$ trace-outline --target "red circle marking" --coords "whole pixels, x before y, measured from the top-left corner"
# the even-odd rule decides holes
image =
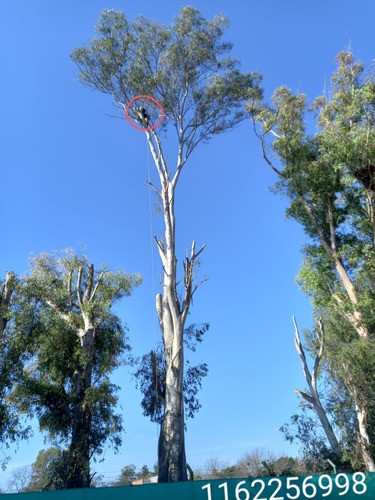
[[[146,131],[151,130],[155,128],[160,124],[162,120],[164,115],[164,111],[162,106],[161,106],[157,100],[150,96],[146,95],[138,95],[131,99],[126,108],[126,118],[133,127],[137,129],[142,131]],[[153,101],[160,107],[161,111],[161,117],[159,121],[156,125],[153,126],[148,128],[138,127],[137,126],[133,124],[128,115],[128,110],[131,103],[138,98],[147,98],[152,100]]]

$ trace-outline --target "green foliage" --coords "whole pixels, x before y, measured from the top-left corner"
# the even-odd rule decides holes
[[[136,466],[133,464],[132,464],[125,466],[121,471],[120,475],[112,484],[112,486],[124,486],[131,485],[133,481],[137,479],[136,470]]]
[[[194,475],[195,479],[207,479],[250,478],[256,477],[289,476],[300,475],[311,472],[306,470],[300,460],[291,457],[280,455],[278,456],[268,450],[261,448],[256,448],[251,451],[245,453],[236,463],[231,465],[226,461],[221,460],[216,457],[212,457],[205,462],[204,471],[196,471]]]
[[[28,347],[37,329],[37,325],[33,316],[31,306],[22,294],[22,283],[13,275],[6,285],[12,290],[8,304],[0,298],[0,323],[2,323],[2,330],[0,334],[0,438],[1,448],[0,467],[4,469],[8,460],[6,449],[10,444],[29,437],[31,433],[31,428],[25,425],[16,409],[10,403],[8,396],[14,384],[21,379],[23,371],[23,365],[29,358]],[[5,283],[0,280],[0,291],[4,289]]]
[[[145,479],[149,478],[151,474],[150,470],[149,470],[147,465],[143,465],[141,469],[137,474],[137,478],[140,479]]]
[[[338,462],[337,456],[331,451],[327,445],[325,436],[318,424],[317,419],[308,414],[308,408],[302,405],[302,411],[291,416],[290,422],[283,425],[280,429],[286,440],[292,443],[296,441],[300,443],[304,466],[308,474],[312,474],[333,473],[332,467],[328,461],[329,459],[340,469],[343,464]],[[353,472],[349,464],[346,464],[345,471]]]
[[[67,462],[65,452],[57,447],[51,447],[51,448],[39,451],[38,455],[35,461],[32,465],[32,472],[30,481],[27,487],[27,491],[39,491],[64,489],[66,481],[65,477],[67,472]]]
[[[24,278],[22,294],[33,307],[33,320],[36,325],[28,349],[30,362],[23,372],[21,382],[16,385],[10,396],[20,413],[38,418],[41,431],[45,431],[50,439],[66,445],[70,443],[74,421],[74,411],[79,395],[81,407],[89,409],[90,423],[88,439],[91,457],[103,453],[103,445],[108,439],[116,450],[121,441],[122,417],[114,412],[118,399],[116,394],[118,387],[110,383],[110,374],[124,362],[124,354],[130,349],[126,333],[126,328],[111,310],[114,303],[130,293],[142,281],[138,275],[127,275],[121,271],[113,273],[104,266],[95,272],[91,293],[92,301],[79,303],[79,295],[89,289],[89,269],[87,257],[69,250],[61,253],[45,254],[33,257],[31,264],[31,273]],[[85,311],[95,327],[95,340],[90,352],[82,348],[79,334],[85,325],[81,309],[86,307]],[[78,373],[90,373],[88,385],[82,394],[78,394],[75,386]]]
[[[186,159],[200,141],[206,141],[213,135],[229,129],[247,117],[243,108],[244,101],[250,97],[250,89],[260,94],[258,86],[260,76],[254,73],[244,74],[239,71],[239,62],[230,56],[232,45],[221,40],[229,22],[224,16],[218,16],[208,22],[194,7],[184,7],[170,26],[165,26],[156,21],[139,16],[131,24],[122,12],[104,10],[96,27],[97,36],[87,46],[76,49],[70,56],[79,69],[80,82],[113,97],[116,103],[125,108],[135,95],[150,95],[162,105],[165,115],[162,126],[174,125],[182,150],[180,155]],[[142,102],[138,100],[135,104],[145,106],[153,124],[158,122],[160,109],[149,100]],[[130,109],[130,114],[135,119],[134,109]]]
[[[272,105],[264,104],[255,94],[248,104],[248,109],[253,116],[256,133],[261,141],[264,157],[280,178],[274,189],[285,195],[289,202],[286,216],[299,222],[312,241],[303,248],[303,265],[297,280],[301,288],[311,299],[317,317],[322,316],[325,324],[324,352],[321,379],[326,382],[324,395],[331,421],[340,434],[344,454],[351,462],[353,468],[359,467],[358,422],[355,417],[355,407],[359,405],[365,411],[370,453],[375,458],[374,398],[375,390],[375,359],[373,355],[375,334],[375,297],[374,293],[375,267],[375,75],[372,69],[366,73],[364,65],[356,61],[350,52],[341,52],[337,58],[338,67],[331,80],[331,87],[326,94],[315,99],[309,109],[305,95],[294,95],[285,87],[278,88],[272,97]],[[317,442],[311,433],[313,422],[306,418],[298,417],[295,421],[298,436],[309,454],[308,444]],[[315,115],[317,128],[314,134],[309,133],[306,118],[307,111]],[[274,160],[268,156],[267,147],[270,138],[273,153],[282,166],[275,166]],[[308,349],[316,354],[313,334],[308,334]]]
[[[164,356],[161,346],[139,358],[134,358],[131,363],[137,367],[134,376],[137,386],[143,395],[141,403],[143,410],[143,415],[150,417],[152,422],[162,423],[164,412],[166,365]],[[201,363],[193,367],[187,359],[186,361],[183,384],[185,413],[187,418],[194,418],[195,413],[199,411],[201,405],[196,396],[201,388],[202,380],[208,374],[208,368],[206,363]],[[187,348],[194,352],[196,351],[196,343],[202,342],[204,333],[208,331],[210,325],[206,324],[199,325],[193,324],[185,329],[184,334],[184,342]]]
[[[125,465],[121,471],[120,475],[115,481],[111,483],[111,486],[124,486],[131,485],[134,480],[140,479],[149,480],[151,476],[157,475],[157,465],[154,466],[154,470],[150,471],[147,465],[142,466],[141,470],[137,471],[135,464]]]

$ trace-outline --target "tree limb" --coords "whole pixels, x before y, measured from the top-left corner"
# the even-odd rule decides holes
[[[319,365],[323,354],[323,347],[324,331],[322,319],[319,319],[320,333],[320,347],[318,355],[315,360],[312,377],[307,365],[306,359],[300,339],[299,331],[295,317],[293,315],[293,320],[295,328],[295,344],[302,363],[304,375],[309,387],[310,395],[298,389],[295,389],[296,394],[312,405],[316,414],[319,419],[332,450],[337,456],[341,457],[342,455],[341,449],[338,441],[324,409],[321,403],[317,388],[317,377]]]
[[[69,315],[63,312],[57,305],[57,304],[52,301],[48,299],[45,302],[60,318],[61,319],[68,324],[70,319]]]
[[[103,273],[102,271],[95,286],[92,294],[90,299],[89,300],[90,303],[94,301],[95,297],[96,294],[99,286],[104,275],[104,271]]]
[[[10,271],[6,273],[5,281],[0,294],[0,340],[4,333],[6,327],[9,320],[8,313],[11,297],[13,293],[14,289],[14,280],[15,276],[14,272]]]
[[[146,180],[146,183],[157,193],[160,198],[161,198],[161,194],[159,190],[154,186],[150,180]]]
[[[87,279],[86,288],[83,298],[83,303],[88,303],[90,300],[93,285],[94,273],[94,268],[93,264],[89,264],[88,269],[88,275]]]
[[[77,286],[77,297],[80,308],[82,309],[82,288],[81,290],[82,279],[83,267],[80,267],[78,271]]]

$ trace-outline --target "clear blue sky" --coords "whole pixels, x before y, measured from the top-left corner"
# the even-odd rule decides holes
[[[144,135],[130,127],[127,122],[108,116],[116,114],[110,98],[78,85],[75,68],[68,55],[91,38],[102,9],[111,8],[125,11],[130,20],[139,14],[168,24],[184,4],[173,0],[129,2],[118,0],[0,0],[1,100],[1,137],[0,160],[1,217],[0,276],[10,269],[20,274],[27,271],[29,254],[85,245],[93,263],[108,262],[111,266],[143,274],[145,283],[118,307],[119,314],[128,325],[134,354],[139,355],[154,347],[160,338],[154,315],[153,281],[157,291],[160,265],[155,251],[152,277],[149,194],[145,181],[148,176],[148,156]],[[268,188],[276,179],[265,163],[248,121],[201,147],[193,154],[180,179],[176,203],[179,260],[185,256],[185,246],[195,239],[198,245],[208,245],[202,256],[202,273],[210,277],[195,296],[190,322],[210,322],[211,329],[194,359],[207,361],[210,370],[199,399],[204,406],[193,421],[188,421],[187,458],[193,469],[203,465],[213,455],[232,463],[256,446],[296,455],[297,449],[287,444],[278,430],[299,405],[293,389],[304,385],[299,358],[294,350],[292,315],[296,315],[301,327],[311,325],[311,307],[294,282],[301,261],[300,248],[305,240],[299,226],[284,219],[285,201],[271,194]],[[192,2],[208,19],[223,11],[232,23],[225,37],[234,43],[233,55],[241,59],[243,71],[260,71],[263,75],[266,97],[277,87],[284,84],[296,92],[306,93],[310,100],[321,94],[335,67],[335,56],[350,45],[356,57],[370,64],[375,55],[375,3],[371,0],[257,0],[204,0]],[[114,381],[121,386],[121,401],[126,431],[120,453],[115,456],[108,448],[105,462],[96,466],[107,478],[116,477],[125,464],[155,464],[158,428],[141,415],[140,398],[125,366],[115,374]],[[34,439],[20,445],[6,472],[0,472],[0,487],[5,486],[12,468],[33,462],[39,450],[45,446],[36,426]],[[152,212],[152,231],[160,235],[162,221]],[[170,163],[175,163],[172,144],[165,145]]]

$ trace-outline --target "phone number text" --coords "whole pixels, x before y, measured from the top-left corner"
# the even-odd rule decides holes
[[[352,475],[351,480],[347,474],[342,473],[335,476],[331,476],[326,474],[319,476],[318,481],[310,481],[314,476],[308,476],[304,478],[296,477],[286,477],[283,482],[278,478],[271,478],[267,480],[257,479],[250,481],[243,480],[237,483],[234,488],[228,488],[228,482],[224,482],[216,486],[209,483],[201,487],[207,493],[207,500],[295,500],[302,498],[313,499],[314,497],[321,498],[346,495],[350,491],[357,495],[362,495],[368,490],[365,481],[366,477],[363,472],[357,472]]]

